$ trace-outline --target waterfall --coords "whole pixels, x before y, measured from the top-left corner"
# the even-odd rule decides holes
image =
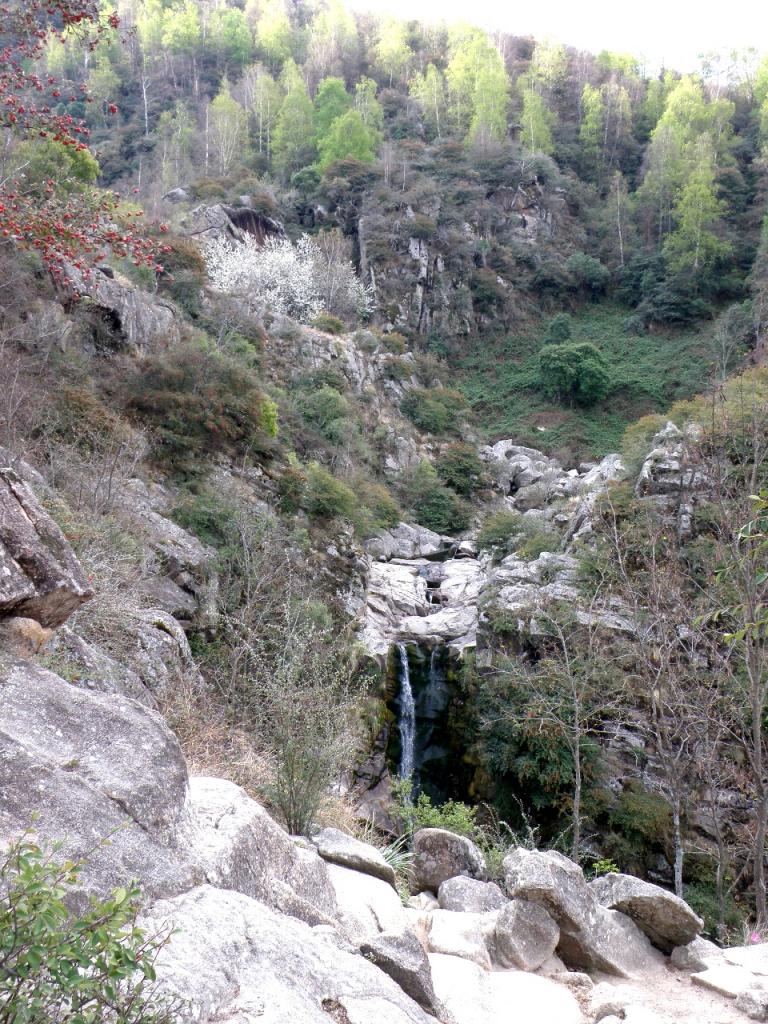
[[[414,753],[416,720],[415,705],[410,678],[410,672],[407,649],[405,644],[397,643],[400,659],[400,670],[399,674],[400,688],[400,704],[399,727],[401,742],[401,754],[399,772],[401,778],[411,778],[414,770]]]

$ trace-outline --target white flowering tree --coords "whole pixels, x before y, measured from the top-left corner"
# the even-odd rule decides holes
[[[250,235],[242,245],[223,239],[210,240],[204,248],[204,256],[209,276],[214,288],[243,300],[249,312],[256,310],[289,316],[306,324],[324,311],[348,319],[358,319],[372,310],[372,293],[358,278],[351,263],[338,257],[338,253],[303,235],[295,245],[284,239],[269,239],[262,245]]]

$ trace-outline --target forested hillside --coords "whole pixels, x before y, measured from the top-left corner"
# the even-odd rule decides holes
[[[47,0],[0,0],[0,750],[0,841],[23,832],[38,811],[43,835],[95,855],[87,883],[102,897],[130,871],[151,901],[187,898],[202,878],[220,888],[336,931],[336,895],[314,910],[301,895],[316,889],[312,850],[287,838],[252,798],[263,800],[293,835],[339,824],[388,849],[389,867],[372,854],[379,884],[422,897],[434,882],[414,882],[407,848],[419,826],[444,826],[482,848],[489,877],[517,892],[507,861],[525,846],[557,847],[594,874],[627,872],[684,894],[718,942],[734,942],[745,925],[768,937],[768,718],[768,366],[768,57],[758,51],[702,58],[699,74],[645,68],[628,53],[587,53],[545,40],[350,12],[337,0]],[[253,880],[255,838],[270,831],[277,853],[264,878]],[[685,946],[703,925],[699,922],[658,947]],[[603,970],[599,958],[563,955],[568,964]],[[115,828],[115,855],[90,845]],[[230,989],[202,1020],[224,1019]]]
[[[87,120],[95,162],[66,158],[52,141],[4,154],[6,168],[23,159],[27,181],[52,175],[112,185],[173,226],[184,214],[162,198],[244,205],[283,224],[294,241],[305,231],[347,250],[374,298],[372,322],[405,335],[415,348],[449,358],[481,424],[497,435],[511,432],[573,455],[615,448],[625,423],[726,375],[756,348],[766,323],[765,165],[761,154],[768,138],[768,63],[756,52],[702,58],[699,75],[647,70],[629,53],[589,54],[542,40],[486,33],[468,24],[441,26],[348,12],[341,3],[146,1],[119,4],[119,27],[110,27],[110,8],[102,7],[102,43],[91,53],[74,37],[48,42],[41,70],[62,79],[57,111]],[[558,311],[577,314],[575,330],[566,320],[548,334],[548,321]],[[189,289],[183,274],[170,288],[182,302]],[[501,361],[506,369],[491,382],[487,370]],[[81,86],[90,90],[91,103],[79,101]]]

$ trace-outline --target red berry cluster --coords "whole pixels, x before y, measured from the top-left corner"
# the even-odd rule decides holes
[[[52,180],[45,183],[42,194],[26,192],[20,180],[0,181],[0,241],[7,240],[20,247],[36,251],[56,282],[71,289],[77,276],[87,282],[94,266],[108,252],[159,272],[163,269],[158,260],[161,252],[170,250],[147,237],[131,222],[142,214],[119,211],[119,197],[111,193],[61,194]],[[68,113],[55,110],[57,103],[89,100],[85,86],[81,86],[80,93],[64,97],[53,75],[41,76],[31,69],[42,54],[48,37],[80,32],[84,45],[93,50],[107,28],[117,29],[120,19],[113,13],[105,24],[99,23],[99,0],[8,0],[0,3],[0,127],[10,128],[18,138],[44,138],[76,151],[87,150],[88,127]],[[107,106],[111,114],[117,113],[116,104]]]

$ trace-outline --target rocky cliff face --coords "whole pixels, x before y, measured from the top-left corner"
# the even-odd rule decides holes
[[[629,1020],[655,1021],[643,991],[666,991],[670,963],[680,963],[707,995],[694,996],[686,972],[678,976],[676,1021],[698,1020],[703,999],[727,1022],[743,1018],[716,994],[725,992],[757,1020],[766,1008],[758,951],[721,953],[696,939],[701,923],[682,902],[647,884],[618,876],[587,885],[578,866],[557,855],[512,851],[505,863],[504,891],[487,881],[484,857],[468,840],[429,829],[415,837],[414,898],[406,908],[393,888],[393,872],[376,849],[329,829],[310,842],[289,836],[240,787],[222,779],[191,775],[178,742],[154,707],[163,692],[188,682],[195,669],[182,624],[209,622],[216,605],[212,552],[163,515],[169,497],[161,489],[128,480],[119,499],[125,523],[142,538],[155,572],[149,594],[156,606],[133,610],[125,623],[129,641],[119,660],[83,638],[65,622],[93,593],[66,539],[17,471],[0,472],[0,564],[2,571],[0,687],[0,837],[7,841],[27,828],[34,812],[41,832],[75,857],[89,853],[80,900],[136,878],[148,899],[146,922],[176,927],[159,967],[160,986],[183,1000],[180,1022],[280,1020],[325,1021],[468,1024],[506,1021],[511,999],[521,1021],[579,1022],[605,1019],[608,1005]],[[367,588],[360,633],[374,656],[405,640],[463,650],[477,643],[486,595],[533,622],[538,607],[550,600],[577,600],[569,544],[588,535],[594,496],[621,471],[617,458],[570,473],[533,450],[502,442],[483,453],[496,483],[492,507],[510,507],[559,529],[563,548],[528,560],[510,556],[495,565],[474,546],[405,523],[370,542],[360,568]],[[674,479],[696,482],[686,468],[682,434],[667,426],[641,472],[641,493],[679,509]],[[47,641],[64,653],[71,682],[35,662],[34,653]],[[620,610],[598,611],[620,630]],[[19,467],[25,477],[45,487],[29,467]]]

